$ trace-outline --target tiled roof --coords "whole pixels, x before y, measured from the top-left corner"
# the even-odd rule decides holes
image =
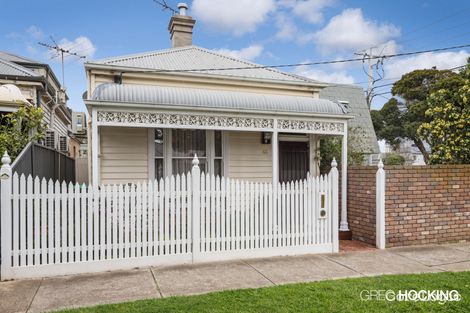
[[[270,68],[264,68],[260,65],[228,56],[196,46],[186,46],[188,47],[175,48],[111,58],[87,62],[88,65],[95,64],[138,68],[150,70],[175,71],[187,71],[194,70],[194,73],[199,73],[242,78],[250,78],[294,82],[311,84],[320,82],[311,79],[280,71]],[[221,69],[232,68],[229,70],[221,70]],[[245,67],[258,67],[249,69]],[[205,69],[212,69],[203,71]]]

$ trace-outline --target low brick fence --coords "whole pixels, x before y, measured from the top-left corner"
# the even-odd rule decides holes
[[[470,241],[470,165],[438,165],[434,166],[386,166],[385,221],[386,247],[450,242]],[[376,204],[375,181],[376,167],[349,167],[348,172],[348,220],[354,239],[363,241],[375,245],[375,223],[376,217],[375,208]]]

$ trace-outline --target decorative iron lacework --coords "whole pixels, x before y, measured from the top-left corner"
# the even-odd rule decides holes
[[[327,133],[331,132],[338,133],[344,133],[344,124],[342,123],[313,121],[297,120],[293,120],[279,119],[278,122],[278,129],[285,130],[296,130],[315,131]]]
[[[98,122],[109,122],[137,124],[177,125],[180,126],[206,126],[236,128],[253,128],[268,129],[273,128],[273,119],[256,118],[236,117],[214,116],[194,115],[163,113],[130,112],[106,112],[98,111],[97,118]]]

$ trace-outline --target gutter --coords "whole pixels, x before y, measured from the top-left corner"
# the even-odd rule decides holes
[[[93,63],[87,62],[89,63],[85,63],[85,69],[89,70],[94,69],[99,69],[109,71],[113,71],[122,72],[121,75],[125,73],[134,74],[143,74],[164,75],[171,76],[192,77],[214,79],[222,78],[235,81],[244,81],[266,83],[271,83],[283,85],[290,85],[321,88],[330,86],[327,83],[302,81],[297,82],[271,79],[254,78],[234,76],[229,76],[218,74],[204,74],[204,71],[184,72],[185,71],[176,72],[172,72],[168,70],[160,70],[136,67],[132,67],[108,65]]]

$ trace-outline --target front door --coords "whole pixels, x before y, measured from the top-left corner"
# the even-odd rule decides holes
[[[305,179],[309,170],[309,146],[308,142],[299,142],[279,141],[279,178],[280,182],[285,182],[297,180]]]

